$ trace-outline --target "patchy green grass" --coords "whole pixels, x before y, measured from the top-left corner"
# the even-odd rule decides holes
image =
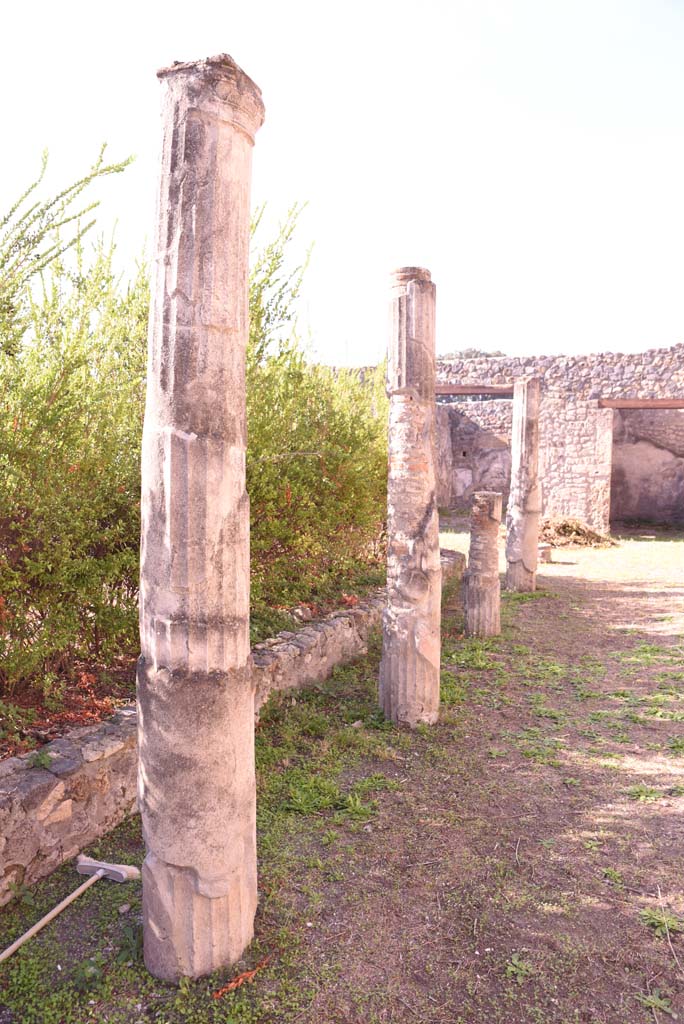
[[[303,851],[331,851],[375,817],[381,795],[397,788],[398,782],[377,768],[380,763],[394,764],[396,739],[401,747],[404,734],[390,730],[376,707],[376,671],[378,648],[376,639],[369,657],[337,671],[324,687],[273,697],[262,712],[256,740],[262,938],[255,941],[243,966],[197,982],[186,981],[178,988],[155,981],[146,973],[141,960],[140,883],[115,885],[103,880],[7,963],[0,984],[0,1020],[2,1003],[25,1024],[79,1024],[86,1021],[128,1022],[142,1019],[138,1008],[145,1005],[144,1018],[168,1023],[204,1021],[246,1024],[262,1019],[289,1020],[297,1015],[328,970],[323,968],[306,984],[289,977],[306,929],[305,917],[315,916],[320,897],[310,878],[301,895],[283,891],[283,885]],[[31,891],[22,892],[2,916],[2,943],[10,942],[78,883],[72,865],[66,865]],[[140,862],[143,852],[138,819],[130,820],[88,851],[91,855],[117,862]],[[241,967],[253,967],[266,957],[272,958],[262,970],[259,990],[248,986],[218,1000],[212,995]],[[310,856],[308,875],[323,875],[326,882],[346,876],[335,855],[326,857]],[[363,767],[372,757],[374,770]]]
[[[140,887],[100,883],[0,970],[0,1024],[395,1024],[418,1021],[428,1024],[639,1024],[684,1015],[684,986],[667,939],[682,962],[679,819],[684,802],[681,737],[671,718],[682,702],[681,641],[650,632],[666,613],[656,591],[651,619],[643,611],[650,599],[642,583],[605,597],[601,589],[610,565],[623,571],[624,551],[584,551],[548,568],[548,592],[503,596],[503,636],[486,641],[462,639],[460,615],[448,608],[443,626],[442,722],[410,732],[387,723],[377,708],[378,640],[366,656],[310,690],[278,695],[264,707],[256,736],[260,897],[255,939],[240,963],[207,979],[169,987],[149,977],[140,960]],[[68,864],[31,890],[21,890],[0,918],[0,943],[7,944],[79,882]],[[143,853],[138,821],[129,821],[88,852],[103,859],[139,863]],[[243,971],[254,971],[253,980],[214,998]],[[675,555],[663,544],[667,567]]]

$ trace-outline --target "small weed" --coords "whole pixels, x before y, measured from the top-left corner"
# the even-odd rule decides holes
[[[580,787],[581,785],[580,780],[574,777],[567,777],[563,779],[563,784],[569,787]]]
[[[337,809],[343,806],[346,798],[342,794],[337,784],[326,778],[306,775],[297,769],[290,784],[289,795],[284,804],[285,809],[293,813],[305,815],[314,814],[327,809]]]
[[[595,851],[599,849],[603,846],[603,842],[600,838],[596,837],[592,837],[583,841],[584,848],[591,851]]]
[[[665,909],[659,908],[646,908],[640,912],[639,916],[642,923],[653,930],[656,936],[663,938],[670,934],[684,931],[684,921],[680,918]]]
[[[126,922],[123,928],[123,937],[120,949],[116,959],[119,964],[135,963],[142,960],[143,946],[143,938],[142,925],[138,923]]]
[[[530,963],[522,959],[518,953],[513,953],[505,968],[506,977],[514,979],[521,986],[528,978],[534,974],[534,968]]]
[[[536,600],[555,597],[555,595],[543,590],[538,590],[530,592],[523,592],[503,591],[502,596],[504,602],[514,606]]]
[[[43,749],[32,753],[27,762],[30,768],[49,768],[52,762],[52,759],[48,751]]]
[[[554,722],[559,725],[565,722],[566,718],[565,714],[561,711],[550,707],[544,703],[544,698],[540,695],[534,695],[531,701],[533,714],[537,717],[540,717]]]
[[[672,756],[684,756],[684,737],[680,736],[670,737],[668,741],[668,750]]]
[[[505,757],[507,752],[503,749],[492,747],[487,752],[488,758],[495,759]]]
[[[515,739],[515,743],[523,756],[540,764],[558,766],[559,762],[556,755],[561,745],[559,740],[545,735],[540,728],[531,727],[521,731]]]
[[[452,706],[462,704],[466,701],[467,696],[467,692],[463,684],[459,682],[453,672],[447,669],[443,669],[440,675],[440,700],[443,705],[448,706]]]
[[[453,657],[444,660],[452,660],[457,666],[478,671],[484,671],[491,670],[497,667],[497,663],[488,655],[493,645],[493,639],[469,639],[454,647],[451,653]]]
[[[104,977],[103,965],[104,967],[104,962],[101,954],[96,956],[86,959],[76,964],[72,976],[72,981],[74,986],[78,992],[83,993],[98,988]]]
[[[609,882],[619,888],[623,887],[624,880],[620,872],[612,867],[605,867],[602,872],[604,878]]]
[[[366,820],[373,814],[376,809],[374,803],[364,804],[361,797],[358,793],[353,792],[348,794],[344,800],[340,810],[351,817],[357,819]]]
[[[35,897],[31,889],[22,884],[10,883],[9,886],[13,899],[23,906],[31,908],[35,906]]]
[[[651,802],[659,799],[664,795],[661,791],[642,782],[628,788],[627,795],[629,799],[640,802]]]
[[[671,1001],[668,997],[661,993],[659,989],[654,988],[651,993],[641,993],[636,996],[637,1000],[645,1007],[654,1011],[660,1011],[669,1015],[674,1019],[677,1019],[677,1015],[672,1011]]]

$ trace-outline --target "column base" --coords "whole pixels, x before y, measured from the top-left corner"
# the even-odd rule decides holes
[[[508,562],[505,581],[505,589],[517,592],[534,592],[536,589],[536,571],[531,571],[527,569],[522,561]]]
[[[142,868],[143,891],[144,963],[154,977],[170,982],[177,982],[183,977],[197,978],[229,966],[239,959],[253,938],[253,925],[257,902],[256,871],[245,870],[244,876],[233,881],[226,896],[209,897],[199,892],[197,874],[190,869],[171,866],[148,853]]]
[[[470,637],[488,637],[497,636],[501,634],[500,615],[500,583],[498,575],[472,574],[466,573],[464,580],[465,634]]]

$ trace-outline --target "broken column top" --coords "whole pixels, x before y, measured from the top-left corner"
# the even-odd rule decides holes
[[[164,81],[182,79],[183,87],[190,105],[201,96],[204,110],[214,102],[217,114],[220,110],[223,119],[232,120],[252,138],[263,123],[265,111],[260,89],[229,55],[224,53],[196,61],[174,63],[157,71],[157,77]],[[232,113],[226,119],[226,106]]]
[[[431,274],[429,270],[419,267],[401,267],[392,272],[391,276],[395,285],[399,285],[407,283],[413,280],[431,281]]]
[[[498,491],[476,491],[473,496],[473,508],[485,510],[490,514],[496,515],[497,510],[500,512],[498,518],[501,518],[500,513],[502,502],[502,494]]]
[[[387,382],[388,394],[393,395],[405,394],[409,400],[417,400],[434,404],[435,396],[435,297],[436,289],[428,269],[410,266],[396,269],[392,274],[392,293],[391,311],[392,323],[388,353]]]

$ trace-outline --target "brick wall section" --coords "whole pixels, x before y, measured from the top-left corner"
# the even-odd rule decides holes
[[[134,705],[120,710],[109,720],[98,725],[75,729],[40,749],[50,760],[49,767],[31,767],[32,754],[0,761],[0,907],[12,898],[11,884],[28,885],[45,876],[135,812],[137,780],[137,718]],[[382,590],[356,607],[335,613],[296,632],[285,632],[253,649],[256,683],[255,705],[257,712],[274,690],[302,687],[328,678],[336,664],[343,664],[364,653],[370,632],[379,625],[385,598]],[[466,559],[457,552],[443,552],[442,564],[444,581],[462,577]]]
[[[654,349],[638,354],[603,353],[587,356],[521,357],[494,357],[438,362],[437,373],[439,384],[509,384],[519,376],[542,376],[542,396],[540,414],[540,453],[543,511],[545,515],[576,517],[604,533],[609,527],[612,453],[612,411],[598,409],[598,398],[684,398],[684,343],[667,349]],[[682,444],[682,424],[673,413],[641,410],[633,423],[656,444],[668,447]],[[438,500],[441,505],[456,505],[469,495],[453,457],[441,455]],[[469,428],[460,433],[452,414],[438,418],[438,449],[469,450],[461,443],[464,439],[475,451],[475,476],[479,473],[483,458]],[[463,403],[455,403],[473,421],[470,405],[496,406],[503,402]],[[489,429],[489,410],[482,415],[485,435]]]

